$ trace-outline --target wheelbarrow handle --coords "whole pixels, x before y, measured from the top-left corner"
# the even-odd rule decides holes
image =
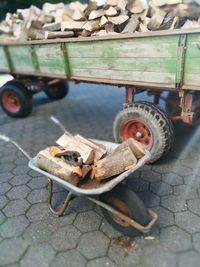
[[[11,139],[5,135],[0,134],[0,140],[4,141],[5,142],[9,142],[11,143],[19,149],[29,161],[30,160],[33,158],[19,145],[19,144]]]

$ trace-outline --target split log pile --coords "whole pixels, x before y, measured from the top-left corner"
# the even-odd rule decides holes
[[[26,9],[19,9],[13,14],[8,13],[4,21],[0,22],[0,41],[21,41],[47,39],[75,37],[101,36],[108,35],[114,35],[124,33],[144,32],[162,30],[167,30],[183,28],[187,29],[200,27],[200,0],[110,0],[101,1],[102,5],[90,0],[87,4],[83,4],[77,1],[67,5],[63,3],[53,4],[45,3],[41,9],[34,6]]]
[[[141,159],[145,154],[144,147],[132,139],[129,139],[117,147],[116,149],[109,153],[104,146],[91,141],[80,135],[73,136],[65,133],[64,135],[59,138],[56,142],[58,146],[49,147],[39,152],[37,156],[37,163],[40,168],[75,185],[84,184],[84,181],[90,185],[95,180],[96,185],[107,179],[120,174],[130,169],[135,167],[139,159]]]

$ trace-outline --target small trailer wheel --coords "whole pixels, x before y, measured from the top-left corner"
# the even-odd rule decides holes
[[[145,102],[135,102],[132,106],[125,109],[119,112],[115,119],[113,126],[113,132],[114,138],[116,142],[120,143],[124,141],[129,138],[132,138],[144,145],[151,153],[151,158],[149,162],[152,163],[156,161],[164,155],[168,153],[174,142],[174,134],[173,125],[170,119],[166,116],[164,112],[155,105],[151,103]]]
[[[137,222],[145,226],[149,223],[149,217],[146,209],[141,199],[131,190],[124,185],[120,184],[111,191],[105,193],[101,195],[100,196],[100,200],[108,204],[125,215],[133,219]],[[105,218],[115,229],[124,235],[128,236],[133,237],[141,235],[141,232],[137,230],[131,226],[126,222],[120,218],[116,215],[110,212],[103,208],[101,208]]]
[[[47,88],[45,90],[46,95],[51,99],[58,100],[63,98],[68,94],[69,88],[68,83],[63,81],[61,81],[52,85],[47,86]]]
[[[25,117],[29,115],[32,111],[33,106],[32,99],[32,95],[28,90],[25,85],[18,81],[10,81],[8,82],[0,88],[0,104],[7,115],[11,116],[9,117],[20,118]]]

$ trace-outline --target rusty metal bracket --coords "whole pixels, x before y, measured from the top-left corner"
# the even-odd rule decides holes
[[[128,87],[128,85],[125,89],[125,103],[123,105],[123,109],[125,109],[132,106],[132,104],[134,100],[135,88],[131,87]]]
[[[112,213],[116,214],[119,217],[124,221],[128,223],[131,226],[139,231],[143,233],[148,233],[156,222],[158,218],[158,216],[153,210],[149,209],[147,210],[149,215],[151,218],[151,220],[147,226],[144,226],[134,220],[135,219],[130,218],[112,207],[109,205],[103,202],[98,200],[98,199],[91,197],[87,197],[88,199],[98,205]]]
[[[50,179],[48,179],[48,206],[50,211],[53,216],[58,217],[62,216],[67,208],[69,204],[73,197],[72,191],[68,193],[66,198],[60,209],[56,211],[53,207],[52,205],[53,191],[53,181]]]

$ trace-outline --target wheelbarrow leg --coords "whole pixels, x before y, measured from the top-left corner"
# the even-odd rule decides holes
[[[68,193],[66,198],[64,202],[59,210],[55,210],[52,205],[53,191],[53,181],[50,179],[48,179],[48,203],[49,209],[52,215],[56,217],[59,217],[63,215],[65,211],[73,197],[72,191]]]

